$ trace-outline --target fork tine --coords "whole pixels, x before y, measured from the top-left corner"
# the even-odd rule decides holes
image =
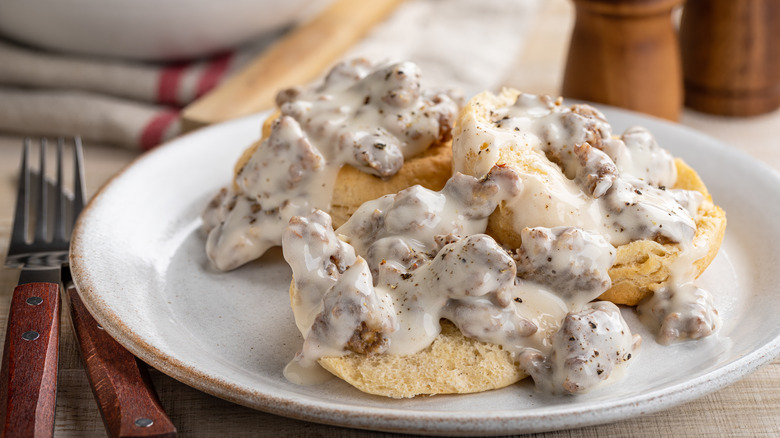
[[[63,189],[64,182],[63,159],[64,140],[61,136],[57,142],[57,172],[55,208],[54,230],[52,242],[63,242],[66,240],[65,231],[65,193]]]
[[[74,151],[74,193],[73,214],[74,222],[83,208],[85,203],[85,179],[83,169],[83,159],[82,142],[80,137],[75,137],[74,142],[75,146]]]
[[[46,154],[47,144],[45,139],[41,139],[40,144],[40,150],[38,175],[39,179],[37,202],[38,206],[35,228],[34,241],[43,242],[46,240],[47,228],[47,214],[48,204],[47,199],[46,170]]]
[[[30,170],[29,164],[30,146],[30,138],[25,138],[24,142],[20,168],[19,180],[17,190],[17,194],[10,247],[17,247],[26,243],[28,234],[28,212],[29,200]]]

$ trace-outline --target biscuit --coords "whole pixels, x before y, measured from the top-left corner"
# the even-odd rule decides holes
[[[515,383],[528,376],[520,368],[510,353],[496,345],[482,342],[466,337],[449,321],[441,320],[442,331],[430,346],[415,354],[404,356],[381,354],[363,356],[352,353],[346,356],[320,358],[319,363],[327,370],[363,392],[394,398],[408,398],[419,395],[475,393],[504,387]]]
[[[395,355],[385,354],[363,355],[353,353],[343,356],[323,357],[317,362],[325,369],[363,392],[394,398],[409,398],[419,395],[475,393],[504,387],[515,383],[527,377],[511,353],[496,345],[465,337],[452,323],[441,319],[441,332],[431,344],[421,351],[411,355]],[[293,280],[290,287],[291,301],[295,298],[296,291]]]
[[[343,166],[338,174],[331,203],[331,212],[334,228],[340,227],[364,202],[378,198],[384,195],[396,193],[404,189],[418,184],[434,191],[438,191],[442,189],[451,175],[451,164],[452,154],[451,141],[435,144],[421,154],[406,160],[398,173],[387,179],[382,179],[358,170],[350,165]]]
[[[411,186],[418,184],[435,191],[441,190],[451,175],[451,166],[452,154],[451,141],[434,143],[423,153],[405,160],[404,164],[396,174],[385,179],[363,172],[349,165],[344,165],[340,170],[335,183],[331,203],[330,214],[332,218],[334,228],[341,226],[364,202],[375,199],[387,194],[392,194]],[[237,161],[233,172],[237,175],[260,145],[270,134],[271,126],[274,120],[281,115],[278,110],[264,122],[262,129],[262,138],[248,147]]]
[[[670,266],[680,257],[680,244],[662,244],[649,240],[641,240],[617,247],[617,259],[609,273],[613,286],[598,298],[619,304],[633,306],[666,284],[670,276]],[[698,191],[706,197],[699,209],[696,219],[697,230],[694,239],[694,245],[708,248],[706,255],[694,262],[696,277],[702,274],[717,254],[724,236],[727,222],[725,212],[713,202],[704,184],[694,170],[680,159],[675,159],[678,178],[674,188]]]
[[[365,355],[350,353],[344,356],[320,358],[318,362],[325,369],[363,392],[394,398],[407,398],[419,395],[472,393],[501,388],[522,380],[527,375],[520,367],[516,356],[496,345],[465,337],[451,322],[442,319],[442,331],[430,346],[412,355],[369,354]],[[670,276],[670,267],[681,255],[681,245],[671,243],[663,244],[650,240],[641,240],[617,247],[616,261],[609,272],[613,286],[598,298],[619,304],[634,305],[666,284]],[[442,170],[445,162],[448,166],[452,151],[445,145],[438,145],[430,151],[404,165],[403,182],[396,185],[370,187],[370,179],[381,180],[346,167],[340,172],[332,206],[335,225],[339,227],[364,200],[395,192],[409,185],[420,183],[438,191],[444,184],[450,172]],[[676,159],[677,180],[673,188],[698,191],[705,197],[697,212],[694,245],[707,247],[707,254],[694,262],[696,277],[703,272],[717,253],[725,233],[726,219],[724,211],[713,203],[706,187],[695,171],[680,159]],[[520,237],[512,227],[512,210],[500,204],[489,220],[487,232],[506,247],[515,248],[520,247]],[[506,91],[500,98],[490,95],[476,106],[473,99],[462,111],[461,118],[479,117],[480,112],[491,110],[484,100],[506,105]],[[511,166],[528,166],[521,160],[503,154],[498,165]],[[465,161],[464,169],[476,172],[476,157],[454,157]],[[429,171],[441,176],[422,182],[414,178],[427,178]],[[454,129],[458,136],[463,125],[461,119]],[[291,298],[295,295],[294,281],[290,288]]]
[[[663,244],[649,240],[639,240],[617,247],[617,259],[609,273],[613,286],[598,298],[625,305],[634,306],[667,283],[670,275],[670,265],[680,257],[681,248],[679,244],[671,243]],[[696,172],[678,157],[675,161],[678,178],[673,188],[699,191],[704,197],[704,201],[699,208],[695,219],[697,227],[694,242],[696,246],[704,245],[708,249],[706,255],[694,262],[697,277],[706,269],[717,253],[724,237],[727,222],[725,212],[714,203],[705,185]],[[484,92],[473,99],[464,107],[454,130],[454,136],[460,135],[464,126],[473,125],[475,121],[486,120],[492,109],[510,105],[516,101],[520,91],[505,89],[498,95]],[[491,215],[486,232],[508,248],[519,248],[521,241],[520,235],[513,228],[513,210],[500,203],[495,212]],[[497,164],[533,172],[541,171],[522,158],[522,150],[502,150]],[[461,159],[461,166],[470,174],[478,173],[479,156],[465,154],[454,159]]]

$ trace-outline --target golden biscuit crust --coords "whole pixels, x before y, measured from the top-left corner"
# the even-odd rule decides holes
[[[464,337],[450,321],[442,320],[442,331],[430,346],[416,354],[404,356],[381,354],[369,356],[361,356],[354,353],[346,356],[321,358],[319,362],[325,369],[364,392],[394,398],[408,398],[419,395],[475,393],[504,387],[515,383],[527,376],[519,367],[510,353],[496,345]]]
[[[320,358],[318,362],[322,367],[361,391],[371,394],[395,398],[409,398],[420,395],[473,393],[502,388],[515,383],[528,376],[519,366],[512,354],[499,346],[465,337],[456,326],[447,320],[441,320],[441,332],[432,343],[422,351],[409,355],[392,355],[388,354],[362,355],[351,353],[345,356]],[[289,291],[291,303],[295,303],[297,290],[293,278]]]
[[[349,165],[343,166],[336,179],[331,204],[330,214],[332,218],[334,228],[341,226],[364,202],[378,198],[384,195],[396,193],[404,189],[417,184],[432,190],[437,191],[442,189],[451,175],[452,150],[450,141],[432,144],[425,152],[405,160],[404,164],[398,173],[385,179],[363,172]],[[262,129],[262,138],[248,147],[237,161],[234,167],[234,172],[236,176],[264,140],[270,135],[271,125],[282,113],[277,111],[265,120]]]
[[[436,143],[421,154],[406,160],[398,173],[387,179],[382,179],[358,170],[350,165],[344,165],[338,174],[331,203],[331,215],[334,228],[341,226],[364,202],[378,198],[384,195],[396,193],[404,189],[418,184],[431,190],[438,191],[442,189],[451,175],[451,167],[452,153],[451,142]]]
[[[617,260],[609,272],[613,286],[598,298],[616,303],[633,306],[669,282],[671,264],[680,257],[680,244],[663,244],[648,240],[641,240],[617,247]],[[679,179],[673,188],[700,191],[706,198],[699,208],[696,220],[697,229],[694,238],[694,245],[708,248],[706,255],[694,262],[697,278],[707,268],[717,254],[724,236],[727,222],[725,212],[714,204],[704,184],[694,170],[681,159],[675,159]]]
[[[669,279],[671,264],[680,257],[680,244],[663,244],[648,240],[641,240],[617,247],[617,260],[609,272],[613,286],[598,298],[616,303],[633,306],[656,290],[665,285]],[[707,268],[719,250],[726,228],[726,213],[713,202],[705,185],[696,172],[681,159],[674,159],[678,176],[674,188],[698,191],[704,195],[704,200],[697,213],[696,221],[697,229],[694,239],[695,246],[703,245],[708,249],[706,255],[694,262],[697,277]],[[497,95],[487,92],[478,95],[464,107],[456,124],[455,137],[463,131],[489,118],[491,109],[499,108],[514,104],[520,92],[512,89],[505,89]],[[489,218],[487,233],[507,247],[518,248],[521,242],[520,234],[514,230],[513,211],[502,203]],[[521,144],[501,151],[497,164],[521,169],[525,172],[545,172],[534,166],[534,161],[525,158],[527,151]],[[471,150],[459,157],[455,156],[467,173],[476,172],[479,159]]]

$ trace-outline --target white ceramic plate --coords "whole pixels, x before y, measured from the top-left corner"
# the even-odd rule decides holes
[[[617,133],[634,124],[644,125],[654,132],[660,143],[695,167],[728,215],[728,228],[722,249],[699,283],[712,292],[725,323],[717,334],[705,340],[665,347],[657,345],[628,308],[623,312],[633,329],[645,337],[640,353],[623,381],[583,396],[553,397],[535,393],[531,382],[523,382],[504,389],[471,395],[421,397],[409,400],[395,400],[363,394],[335,378],[319,386],[297,386],[284,379],[282,369],[302,345],[288,302],[289,271],[278,249],[236,271],[222,274],[211,268],[204,254],[199,215],[214,193],[231,180],[233,163],[247,145],[259,136],[263,115],[241,119],[195,132],[141,157],[104,187],[84,211],[73,237],[72,268],[83,300],[98,322],[126,348],[159,370],[191,386],[241,405],[300,419],[359,428],[431,434],[504,434],[551,430],[609,422],[667,408],[731,384],[780,353],[778,249],[772,243],[780,241],[780,174],[726,145],[681,126],[617,110],[605,110]]]

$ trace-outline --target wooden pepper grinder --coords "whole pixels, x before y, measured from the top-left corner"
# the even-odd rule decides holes
[[[780,108],[780,0],[688,0],[681,19],[680,36],[685,88],[685,102],[687,106],[700,111],[721,115],[740,116],[757,115]]]
[[[684,0],[574,0],[576,11],[576,19],[569,50],[563,85],[564,96],[609,104],[673,120],[678,120],[682,105],[682,78],[678,40],[672,19],[672,11]]]

